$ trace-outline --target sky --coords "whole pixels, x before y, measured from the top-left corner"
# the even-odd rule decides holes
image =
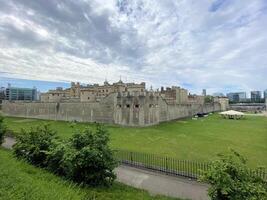
[[[103,83],[106,78],[110,82],[115,82],[121,79],[128,82],[137,82],[146,81],[148,89],[152,85],[155,89],[161,86],[181,86],[188,89],[193,93],[201,93],[203,88],[207,89],[207,93],[220,92],[262,90],[267,89],[267,0],[261,0],[100,0],[8,0],[0,0],[0,85],[9,82],[16,86],[39,87],[41,91],[57,86],[68,86],[70,81],[78,81],[82,83]]]

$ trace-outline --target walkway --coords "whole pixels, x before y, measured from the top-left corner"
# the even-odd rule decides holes
[[[144,189],[150,192],[151,194],[156,195],[156,194],[174,197],[177,197],[185,199],[198,200],[205,200],[209,199],[207,196],[207,192],[208,186],[194,181],[179,177],[175,177],[166,175],[145,170],[137,169],[132,167],[126,166],[120,166],[115,169],[117,176],[117,180],[122,183],[132,186],[136,188]]]
[[[10,137],[5,137],[4,141],[2,145],[4,148],[8,149],[12,149],[12,147],[15,143],[15,139]]]
[[[204,184],[198,183],[197,181],[189,180],[185,178],[179,177],[175,177],[162,174],[140,169],[135,168],[127,166],[120,166],[115,169],[117,176],[117,181],[133,187],[146,190],[153,195],[162,195],[186,199],[197,200],[208,200],[207,192],[208,186]],[[11,149],[13,144],[15,144],[15,140],[13,138],[7,137],[4,142],[2,146],[6,148]]]

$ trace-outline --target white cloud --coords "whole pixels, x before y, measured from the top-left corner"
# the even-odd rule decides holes
[[[223,0],[212,2],[208,0],[203,1],[183,0],[178,1],[170,0],[163,1],[157,0],[142,0],[70,1],[59,3],[53,1],[43,4],[37,1],[30,1],[25,5],[21,1],[15,0],[7,2],[0,0],[2,7],[0,11],[0,72],[6,72],[17,78],[62,81],[101,82],[106,78],[112,81],[117,81],[120,75],[132,81],[146,81],[156,87],[163,85],[181,85],[190,89],[194,92],[201,91],[202,88],[207,88],[210,93],[220,91],[262,89],[267,88],[267,81],[265,77],[267,73],[267,36],[266,32],[267,22],[267,3],[263,0],[250,1],[238,0],[233,1]]]

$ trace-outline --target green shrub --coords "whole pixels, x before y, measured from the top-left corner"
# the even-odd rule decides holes
[[[267,187],[266,182],[259,178],[251,174],[249,170],[246,165],[246,160],[240,155],[236,152],[232,150],[231,153],[224,155],[219,155],[219,159],[213,162],[209,171],[204,172],[204,175],[200,179],[200,180],[208,183],[212,186],[209,189],[209,195],[212,200],[262,200],[267,199]]]
[[[68,154],[66,153],[70,147],[66,141],[54,140],[51,145],[47,153],[47,157],[46,164],[48,170],[54,173],[62,176],[66,176],[64,166],[64,155]]]
[[[1,114],[0,117],[0,145],[3,143],[4,137],[5,134],[7,129],[6,128],[6,127],[4,123],[4,118]]]
[[[24,130],[16,137],[16,143],[14,146],[14,151],[15,155],[19,158],[22,158],[35,165],[43,167],[46,166],[47,152],[51,145],[53,140],[57,137],[55,137],[56,132],[51,129],[50,129],[48,125],[44,125],[36,128],[32,128],[28,131]]]
[[[18,158],[22,158],[35,165],[46,168],[54,173],[65,177],[79,183],[88,184],[93,186],[102,185],[108,185],[112,184],[115,178],[115,175],[113,171],[117,164],[114,158],[111,150],[108,145],[109,139],[108,132],[99,125],[94,132],[87,128],[83,132],[77,131],[69,140],[63,141],[55,137],[55,132],[46,125],[38,127],[29,131],[22,130],[22,133],[17,136],[17,142],[14,146],[14,153]]]
[[[103,185],[111,185],[115,178],[115,175],[113,171],[117,164],[110,149],[108,145],[109,137],[107,131],[100,126],[98,126],[96,131],[94,132],[87,128],[83,131],[75,134],[70,138],[68,142],[57,142],[52,145],[49,151],[47,159],[47,163],[49,169],[55,173],[66,176],[67,178],[79,183],[88,184],[92,186]]]

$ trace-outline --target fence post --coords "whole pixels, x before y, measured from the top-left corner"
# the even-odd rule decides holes
[[[165,170],[167,174],[168,172],[167,173],[168,169],[168,157],[166,157],[165,160],[165,168],[167,170]]]
[[[130,152],[130,159],[132,165],[133,163],[133,152]]]
[[[183,176],[197,179],[200,176],[205,172],[210,170],[212,164],[203,162],[193,161],[180,160],[165,156],[158,156],[154,154],[149,154],[127,151],[115,150],[114,155],[118,160],[122,164],[128,164],[133,166],[142,167],[155,170],[157,171],[164,172],[167,174],[174,174]],[[256,177],[260,177],[266,181],[267,181],[267,172],[265,168],[253,169],[249,168],[248,171],[249,174]]]

